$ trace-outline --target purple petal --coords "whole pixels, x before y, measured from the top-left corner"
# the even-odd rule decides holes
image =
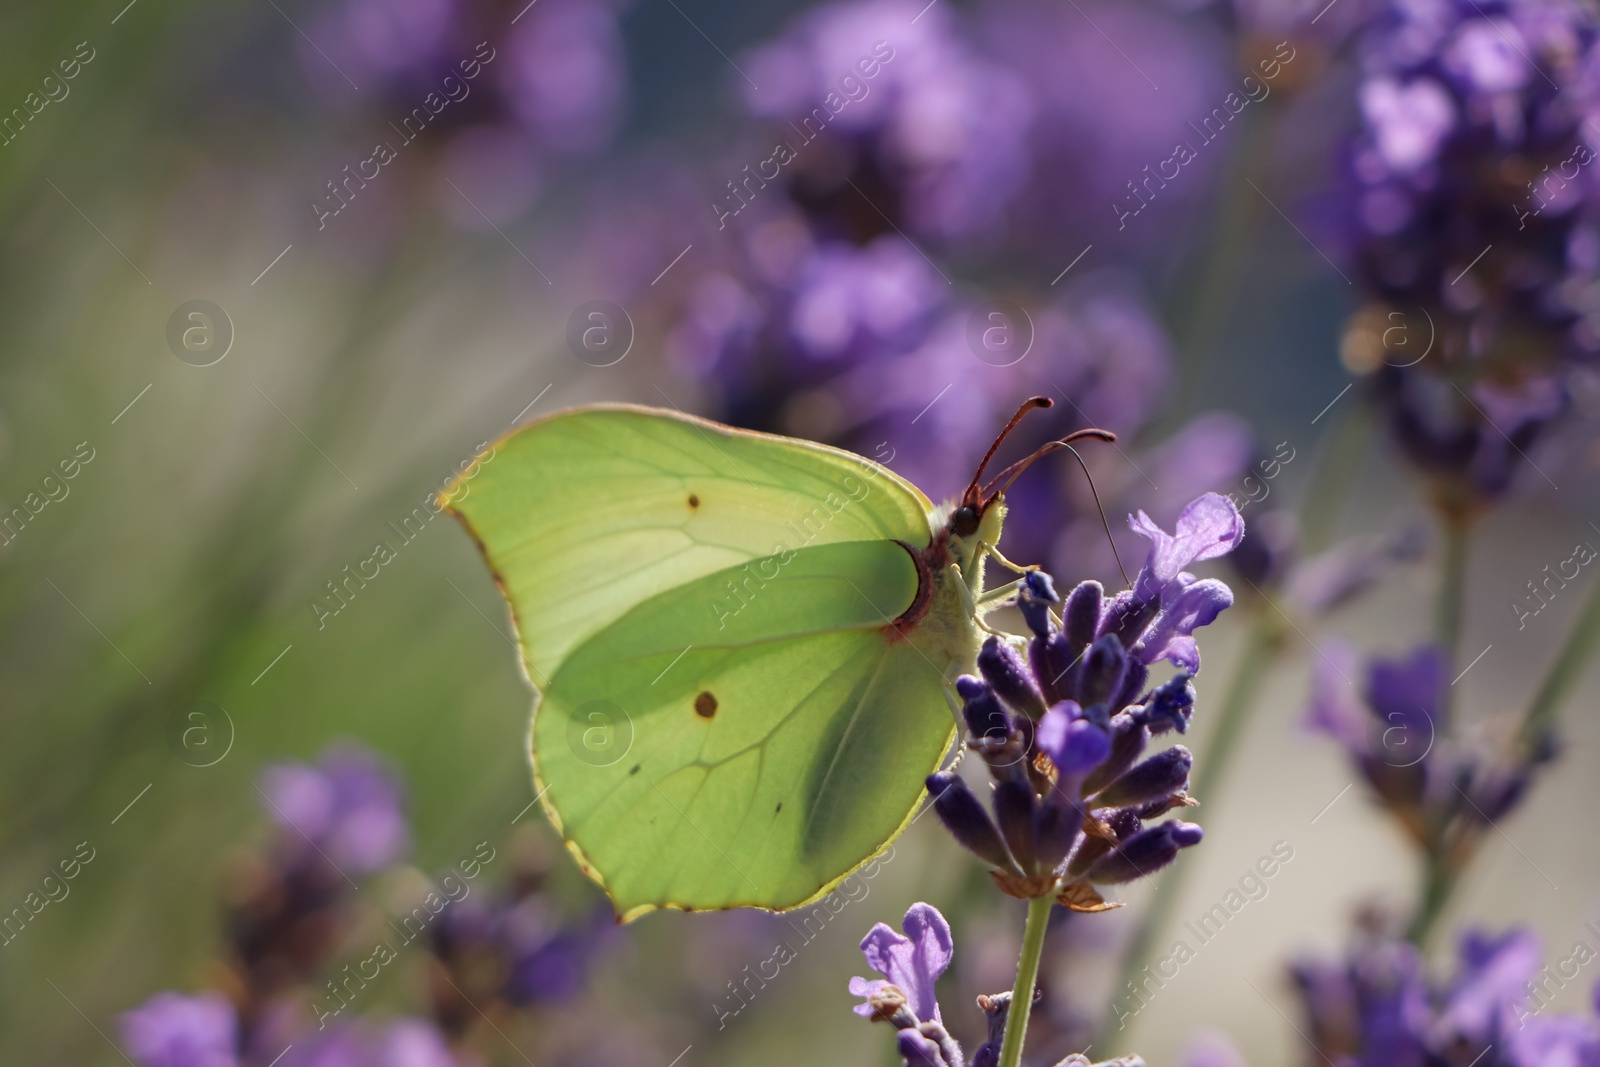
[[[269,815],[280,824],[296,830],[315,840],[324,835],[335,808],[336,800],[334,788],[325,775],[312,766],[300,762],[271,765],[263,772],[260,783],[262,792],[268,800]]]
[[[1142,600],[1149,601],[1162,594],[1170,583],[1179,579],[1185,568],[1194,562],[1211,559],[1229,552],[1239,544],[1244,534],[1244,523],[1238,509],[1228,498],[1210,491],[1190,502],[1179,515],[1174,534],[1168,535],[1142,510],[1129,519],[1133,530],[1151,541],[1151,548],[1135,586],[1135,594]]]
[[[379,1042],[378,1052],[375,1061],[389,1067],[456,1067],[456,1062],[442,1034],[430,1023],[419,1019],[404,1018],[394,1022],[387,1028]]]
[[[1212,559],[1230,552],[1242,541],[1244,534],[1244,523],[1238,508],[1226,497],[1213,491],[1199,497],[1184,508],[1177,521],[1174,542],[1182,547],[1187,556],[1185,564]]]
[[[904,976],[908,981],[900,987],[906,991],[910,1007],[920,1021],[937,1021],[941,1018],[935,995],[935,981],[948,968],[953,954],[953,942],[950,927],[940,912],[928,903],[916,902],[905,913],[903,927],[913,947],[911,961],[913,970]]]
[[[896,984],[896,970],[902,966],[901,962],[910,960],[911,941],[881,922],[874,925],[859,944],[869,966]]]
[[[1506,1040],[1509,1067],[1588,1067],[1600,1060],[1600,1027],[1592,1020],[1583,1017],[1558,1015],[1530,1018],[1521,1029],[1512,1030]]]
[[[1069,700],[1056,705],[1042,719],[1036,734],[1036,743],[1050,758],[1062,775],[1071,776],[1084,775],[1102,763],[1110,753],[1110,739],[1102,728],[1084,718],[1078,704]]]
[[[897,1041],[898,1050],[908,1067],[945,1067],[945,1063],[935,1043],[914,1029],[899,1030]]]
[[[1146,665],[1166,659],[1194,674],[1200,669],[1198,651],[1190,635],[1195,629],[1209,624],[1225,609],[1233,604],[1233,594],[1226,584],[1216,579],[1206,579],[1190,583],[1174,594],[1169,586],[1169,601],[1135,649],[1135,656]]]
[[[1313,665],[1311,697],[1307,710],[1305,722],[1308,728],[1331,738],[1358,756],[1366,752],[1368,744],[1367,724],[1364,710],[1353,700],[1354,692],[1350,681],[1357,672],[1357,658],[1353,649],[1345,643],[1334,640],[1326,642]]]
[[[1449,996],[1439,1023],[1449,1037],[1464,1036],[1471,1044],[1480,1045],[1492,1041],[1497,1033],[1517,1025],[1516,1008],[1526,999],[1526,986],[1541,967],[1541,947],[1538,937],[1528,929],[1511,929],[1499,938],[1492,938],[1480,931],[1468,931],[1463,935],[1459,951],[1462,974]]]
[[[1436,722],[1446,673],[1444,654],[1434,645],[1422,645],[1403,659],[1374,659],[1368,671],[1366,697],[1375,715],[1387,725],[1398,725],[1420,737],[1432,736],[1433,731],[1444,724]]]

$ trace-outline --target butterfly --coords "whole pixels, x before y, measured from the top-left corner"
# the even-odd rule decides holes
[[[569,409],[526,424],[495,445],[496,461],[440,494],[476,540],[509,604],[526,675],[536,692],[529,742],[537,796],[583,870],[603,886],[624,922],[653,909],[793,908],[819,898],[903,831],[955,738],[950,686],[970,670],[989,631],[983,619],[1017,584],[984,589],[985,560],[999,557],[1005,488],[1033,459],[1082,436],[1116,439],[1107,431],[1087,430],[1051,443],[983,485],[982,474],[1004,438],[1028,411],[1052,404],[1037,396],[1017,410],[959,499],[937,508],[917,487],[871,459],[809,441],[741,430],[673,411],[612,403]]]

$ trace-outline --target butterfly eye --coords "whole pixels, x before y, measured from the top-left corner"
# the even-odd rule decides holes
[[[963,506],[955,511],[951,516],[949,526],[951,532],[958,536],[966,537],[976,533],[980,524],[980,516],[978,510],[971,506]]]

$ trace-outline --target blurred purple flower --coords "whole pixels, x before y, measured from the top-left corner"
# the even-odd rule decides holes
[[[1430,852],[1448,845],[1458,863],[1487,829],[1517,806],[1541,766],[1556,756],[1553,741],[1507,752],[1466,744],[1450,735],[1444,695],[1448,687],[1446,661],[1435,646],[1425,645],[1398,659],[1375,658],[1367,664],[1359,702],[1355,697],[1357,680],[1363,675],[1352,650],[1338,642],[1327,642],[1319,651],[1306,719],[1308,727],[1337,741],[1386,809],[1421,848]]]
[[[300,763],[277,764],[265,770],[260,784],[271,816],[288,832],[285,838],[292,848],[303,838],[344,871],[359,874],[374,872],[399,858],[409,849],[409,831],[402,811],[403,789],[398,779],[365,750],[351,746],[336,746],[327,750],[316,765]]]
[[[1528,984],[1540,968],[1541,950],[1538,937],[1526,929],[1510,929],[1497,938],[1471,928],[1462,934],[1459,945],[1459,973],[1452,985],[1429,1037],[1441,1047],[1458,1042],[1480,1047],[1493,1043],[1496,1037],[1519,1024],[1517,1009],[1527,997]]]
[[[137,1008],[121,1015],[120,1027],[124,1045],[130,1057],[141,1067],[238,1067],[239,1024],[233,1006],[220,994],[210,993],[192,996],[164,991],[156,995]]]
[[[403,1018],[387,1024],[374,1043],[373,1067],[456,1067],[457,1061],[437,1028],[430,1023],[420,1019]]]
[[[1316,1051],[1328,1061],[1358,1067],[1400,1067],[1473,1062],[1488,1067],[1591,1067],[1600,1062],[1600,1023],[1589,1017],[1542,1014],[1547,994],[1535,980],[1541,972],[1538,939],[1528,930],[1512,929],[1496,937],[1469,929],[1459,939],[1456,976],[1444,983],[1429,982],[1416,947],[1371,930],[1360,937],[1343,960],[1304,958],[1291,967],[1309,1026],[1309,1037]]]
[[[619,118],[626,85],[626,72],[616,10],[611,3],[574,0],[545,0],[512,28],[504,67],[498,71],[511,109],[547,149],[559,154],[590,153],[608,144]]]
[[[1246,1062],[1229,1039],[1220,1032],[1205,1032],[1193,1038],[1185,1050],[1181,1062],[1181,1067],[1247,1067]]]
[[[564,1002],[581,992],[598,958],[616,930],[614,915],[608,905],[576,918],[565,918],[538,888],[537,880],[519,876],[509,891],[475,893],[458,901],[442,915],[432,928],[430,946],[441,967],[451,976],[450,982],[436,986],[436,1011],[452,1032],[477,1020],[475,1004],[502,1003],[517,1007]]]
[[[1371,302],[1350,320],[1342,347],[1347,367],[1367,376],[1405,454],[1437,479],[1436,497],[1443,508],[1460,515],[1504,493],[1535,440],[1567,406],[1565,380],[1575,366],[1600,358],[1600,265],[1594,252],[1600,219],[1600,169],[1594,166],[1600,110],[1600,13],[1564,0],[1393,0],[1379,5],[1361,40],[1360,131],[1351,147],[1349,181],[1342,194],[1347,228],[1340,238]],[[1426,317],[1429,344],[1400,350],[1390,342]]]
[[[438,1028],[423,1019],[402,1017],[379,1025],[361,1021],[334,1025],[323,1031],[313,1031],[294,1037],[292,1046],[285,1050],[277,1067],[458,1067],[458,1062]]]
[[[945,7],[921,12],[908,0],[869,0],[820,6],[805,13],[778,40],[754,50],[747,58],[752,79],[762,90],[746,89],[747,106],[758,116],[801,123],[832,95],[834,118],[811,137],[834,141],[812,149],[808,140],[788,142],[804,154],[797,165],[815,172],[815,156],[861,153],[842,173],[858,177],[871,171],[894,186],[903,211],[892,211],[909,231],[944,237],[972,235],[993,224],[1008,198],[1020,187],[1029,166],[1024,138],[1031,116],[1030,98],[1009,65],[989,58],[973,47],[972,36]],[[828,190],[842,200],[853,193],[835,176]]]

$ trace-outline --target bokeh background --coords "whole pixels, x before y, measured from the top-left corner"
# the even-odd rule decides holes
[[[169,989],[259,1010],[242,1064],[681,1064],[895,1062],[887,1036],[849,1013],[860,935],[920,898],[941,906],[957,930],[945,1010],[957,1032],[977,1034],[971,996],[1009,987],[1022,917],[931,819],[914,825],[876,877],[749,1005],[726,1017],[730,983],[770,955],[782,918],[660,914],[617,929],[535,808],[525,752],[528,705],[500,598],[465,533],[416,509],[475,451],[522,420],[593,400],[630,400],[841,444],[888,463],[936,498],[957,491],[1014,405],[1035,392],[1059,401],[1013,448],[1094,423],[1121,437],[1084,455],[1129,568],[1142,556],[1122,517],[1142,507],[1164,525],[1206,489],[1237,496],[1258,555],[1208,571],[1233,582],[1239,603],[1207,632],[1192,745],[1203,766],[1222,695],[1245,678],[1255,695],[1195,813],[1208,838],[1162,877],[1182,876],[1157,952],[1281,840],[1295,857],[1128,1027],[1097,1031],[1152,887],[1129,887],[1122,911],[1064,919],[1049,941],[1037,1055],[1138,1050],[1153,1064],[1181,1063],[1197,1032],[1224,1031],[1256,1065],[1308,1059],[1287,961],[1306,951],[1339,952],[1360,913],[1413,908],[1422,868],[1337,746],[1304,728],[1310,672],[1331,641],[1391,654],[1433,634],[1447,515],[1473,514],[1459,626],[1453,712],[1463,737],[1504,739],[1554,661],[1597,579],[1587,568],[1529,619],[1529,583],[1599,537],[1592,372],[1593,170],[1531,200],[1538,176],[1593,144],[1590,5],[1016,0],[737,4],[713,0],[267,0],[225,4],[103,0],[0,11],[0,509],[9,516],[0,553],[0,909],[29,909],[0,950],[0,1058],[9,1063],[129,1063],[126,1013]],[[1587,656],[1557,716],[1562,754],[1486,838],[1426,951],[1445,967],[1460,926],[1529,924],[1557,956],[1598,917],[1594,681]],[[1016,486],[1006,551],[1067,581],[1122,582],[1081,470],[1046,461]],[[494,851],[457,923],[402,951],[340,1019],[363,1028],[337,1049],[316,1029],[311,997],[483,841]],[[298,800],[353,857],[348,885],[315,866],[280,807]],[[60,899],[32,911],[62,861],[91,853]],[[348,576],[381,540],[396,549],[370,581]],[[1562,1010],[1582,1010],[1593,974],[1561,992]],[[1408,389],[1450,381],[1471,406]],[[235,1062],[140,1058],[140,1067]]]

